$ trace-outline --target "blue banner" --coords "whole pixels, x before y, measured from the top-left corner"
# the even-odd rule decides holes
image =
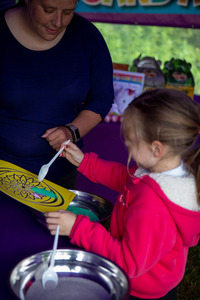
[[[76,11],[93,21],[107,22],[114,23],[125,23],[132,24],[151,25],[172,26],[185,27],[200,28],[200,0],[180,0],[178,1],[166,0],[107,0],[80,0],[77,7]]]
[[[82,12],[105,13],[140,13],[163,14],[200,14],[200,0],[190,0],[192,1],[187,0],[183,1],[159,0],[142,0],[138,1],[134,0],[80,0],[77,9],[78,12]]]
[[[170,0],[78,0],[76,11],[77,12],[90,20],[94,22],[121,23],[127,24],[146,25],[171,26],[182,27],[200,28],[200,0],[176,0],[178,1]],[[3,9],[12,6],[16,3],[20,2],[22,0],[0,0],[0,9]]]

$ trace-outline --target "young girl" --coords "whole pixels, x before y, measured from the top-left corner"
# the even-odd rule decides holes
[[[130,281],[130,299],[177,299],[177,287],[184,275],[189,247],[197,245],[200,233],[200,146],[197,142],[200,129],[200,107],[183,92],[167,89],[157,89],[144,93],[132,102],[124,112],[122,127],[126,144],[129,154],[128,167],[118,163],[101,160],[95,153],[83,153],[75,144],[70,143],[64,152],[64,156],[79,169],[78,170],[94,182],[99,183],[119,192],[117,200],[111,218],[110,230],[108,232],[99,222],[91,222],[87,216],[77,215],[64,211],[46,213],[46,222],[51,234],[55,234],[57,225],[60,224],[60,234],[69,236],[71,243],[90,251],[104,256],[116,263],[126,272]],[[137,167],[129,167],[131,158],[137,163]]]

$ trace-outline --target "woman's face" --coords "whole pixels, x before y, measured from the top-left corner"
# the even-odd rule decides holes
[[[45,40],[50,41],[56,38],[60,33],[64,31],[71,21],[73,16],[77,1],[78,0],[26,0],[27,5],[28,21],[31,28],[35,33]]]

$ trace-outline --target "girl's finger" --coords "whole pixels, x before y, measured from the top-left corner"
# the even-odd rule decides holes
[[[58,218],[60,214],[59,212],[45,212],[44,215],[46,217],[54,218]]]
[[[47,224],[47,226],[48,230],[56,233],[57,225],[55,225]]]
[[[58,224],[58,218],[48,218],[50,217],[46,218],[46,223],[51,224]]]
[[[50,234],[53,235],[55,235],[56,234],[56,230],[50,230]]]

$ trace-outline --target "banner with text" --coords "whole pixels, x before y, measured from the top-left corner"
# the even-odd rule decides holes
[[[118,23],[124,24],[147,25],[169,26],[191,28],[200,28],[200,0],[178,0],[176,1],[172,0],[78,0],[76,12],[82,15],[91,21],[95,22]],[[21,2],[23,0],[0,0],[0,10]]]
[[[80,0],[77,7],[76,11],[82,15],[95,22],[120,23],[128,24],[143,25],[149,25],[170,26],[183,27],[200,28],[200,0],[179,0],[177,1],[165,0],[105,0]]]

